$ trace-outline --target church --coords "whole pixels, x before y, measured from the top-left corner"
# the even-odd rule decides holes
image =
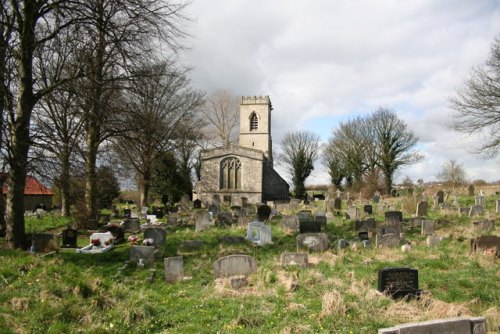
[[[193,199],[199,199],[206,204],[212,203],[214,199],[235,205],[243,206],[247,203],[264,203],[268,201],[289,201],[289,185],[273,168],[271,128],[271,115],[272,107],[269,96],[251,96],[241,98],[240,107],[240,121],[239,144],[205,150],[201,152],[201,168],[200,179],[195,188]]]

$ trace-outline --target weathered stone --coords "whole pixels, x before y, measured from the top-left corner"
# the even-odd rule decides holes
[[[339,239],[338,241],[337,239],[337,248],[340,250],[345,249],[349,246],[349,242],[347,240],[343,239]]]
[[[418,272],[416,269],[408,268],[384,268],[378,270],[378,291],[388,293],[394,298],[404,297],[410,295],[415,295],[419,294],[418,276]]]
[[[377,334],[439,334],[443,333],[458,334],[486,334],[487,332],[486,319],[482,317],[460,317],[458,318],[451,318],[404,324],[389,328],[379,329]]]
[[[416,214],[417,217],[423,217],[427,215],[428,207],[428,203],[423,201],[421,201],[417,203]]]
[[[314,219],[315,221],[316,222],[323,226],[327,224],[327,220],[326,213],[322,211],[318,212],[317,212]]]
[[[355,231],[372,231],[376,229],[376,222],[374,218],[367,218],[369,219],[361,220],[363,221],[357,220],[355,222]]]
[[[216,278],[230,277],[231,276],[242,275],[247,276],[251,274],[256,271],[257,265],[255,260],[252,256],[237,254],[239,255],[231,255],[220,258],[214,262],[214,274]]]
[[[158,247],[162,246],[165,242],[166,236],[166,231],[162,228],[158,227],[154,227],[152,228],[146,228],[144,231],[144,239],[152,239],[153,241],[153,245],[154,247]]]
[[[260,222],[252,222],[248,224],[247,233],[247,240],[251,241],[256,244],[262,246],[262,245],[271,244],[272,242],[271,230],[270,227],[259,221]]]
[[[341,210],[341,199],[338,197],[337,196],[334,200],[334,209],[337,210]]]
[[[329,247],[329,241],[327,235],[324,233],[307,233],[298,235],[296,241],[297,247],[297,251],[302,249],[321,252],[326,251]]]
[[[375,243],[378,248],[386,247],[387,248],[399,247],[400,241],[400,236],[397,234],[386,234],[382,235],[378,234],[377,233]]]
[[[441,240],[441,237],[430,235],[428,235],[426,241],[426,245],[429,247],[434,247],[438,246]]]
[[[69,228],[67,229],[62,231],[62,247],[65,248],[77,248],[78,230]]]
[[[247,277],[243,275],[239,275],[237,276],[233,276],[229,277],[229,284],[232,289],[240,289],[240,288],[248,286],[249,282]]]
[[[471,207],[469,213],[469,217],[481,216],[484,215],[484,208],[480,205],[476,205]]]
[[[475,189],[473,184],[470,184],[468,187],[468,195],[469,197],[473,197],[475,194]]]
[[[178,281],[183,279],[184,275],[184,267],[183,258],[182,256],[178,256],[176,257],[169,257],[164,259],[164,264],[165,278],[166,282],[173,282]]]
[[[494,221],[489,220],[485,220],[483,221],[473,222],[472,225],[475,232],[480,232],[478,233],[487,232],[494,229],[495,225],[494,226]]]
[[[363,209],[364,213],[369,215],[373,214],[373,206],[369,204],[365,205],[364,205]]]
[[[345,218],[355,220],[359,218],[360,217],[359,210],[357,207],[351,207],[346,210],[347,217]]]
[[[204,231],[212,226],[210,219],[210,217],[209,212],[205,210],[200,209],[193,212],[193,217],[195,221],[195,231],[198,232]]]
[[[299,228],[299,222],[297,216],[286,215],[282,217],[281,222],[281,228],[287,233],[292,233],[292,234],[297,232]]]
[[[123,228],[124,228],[126,232],[135,232],[139,230],[140,230],[140,226],[139,219],[135,218],[128,218],[123,221]]]
[[[143,246],[133,245],[130,249],[130,262],[134,263],[139,264],[141,259],[144,266],[150,266],[154,264],[154,260],[155,248],[151,246]]]
[[[388,226],[392,226],[397,222],[402,222],[403,220],[403,216],[401,211],[388,211],[384,213],[385,218],[385,222]]]
[[[471,253],[479,252],[483,252],[489,254],[491,254],[497,257],[500,257],[500,236],[487,235],[471,239],[470,246],[471,244]]]
[[[308,255],[307,253],[297,252],[293,253],[285,252],[286,253],[282,253],[280,258],[282,267],[283,266],[288,265],[297,265],[303,267],[307,267],[308,263]]]
[[[443,204],[444,202],[444,192],[441,190],[440,190],[436,193],[437,199],[438,204]]]
[[[47,233],[37,233],[31,235],[32,251],[37,252],[46,253],[55,251],[59,251],[60,245],[59,236]]]
[[[259,206],[257,210],[257,217],[258,221],[263,222],[267,221],[269,219],[271,212],[271,208],[267,205],[264,204],[264,205]]]
[[[423,220],[421,226],[421,234],[424,235],[433,235],[435,231],[435,221],[427,220]]]

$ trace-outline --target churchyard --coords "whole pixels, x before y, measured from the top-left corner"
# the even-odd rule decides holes
[[[181,201],[178,212],[166,214],[161,218],[150,210],[122,205],[103,217],[99,230],[67,230],[68,221],[48,215],[27,217],[27,233],[38,234],[30,252],[3,249],[0,258],[0,333],[378,333],[398,333],[405,323],[457,318],[461,319],[421,324],[421,333],[455,330],[460,333],[500,333],[500,278],[499,253],[500,189],[487,189],[483,195],[463,189],[455,195],[434,189],[422,194],[402,194],[398,197],[361,199],[353,193],[326,193],[326,200],[311,201],[307,204],[297,200],[286,203],[270,203],[266,206],[233,206],[217,201],[211,205]],[[109,251],[104,252],[104,235],[112,235],[116,240]],[[97,252],[87,254],[76,251],[86,246]],[[109,220],[111,225],[102,225]]]

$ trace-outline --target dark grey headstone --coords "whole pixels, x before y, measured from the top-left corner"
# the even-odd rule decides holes
[[[421,201],[417,203],[416,214],[416,216],[420,217],[424,217],[427,215],[428,207],[428,203],[424,201]]]
[[[475,189],[473,184],[470,184],[468,187],[468,195],[469,197],[473,197],[475,194]]]
[[[125,219],[123,223],[123,228],[128,232],[135,232],[139,230],[140,228],[140,226],[139,219],[135,218],[127,218],[129,219]]]
[[[282,217],[281,223],[281,227],[285,232],[290,233],[295,233],[298,231],[299,227],[299,222],[297,217],[295,216],[286,216],[286,215]]]
[[[486,235],[475,238],[471,239],[470,246],[471,244],[471,253],[480,252],[484,252],[496,256],[497,258],[500,257],[500,237],[492,235]]]
[[[403,215],[401,211],[388,211],[384,213],[385,217],[385,223],[391,226],[392,223],[393,225],[393,222],[402,222],[403,220]]]
[[[45,253],[56,251],[59,251],[60,245],[59,236],[47,233],[37,233],[31,235],[32,247],[32,251],[36,252]]]
[[[433,235],[435,231],[435,221],[429,220],[423,220],[421,224],[421,234],[424,235]]]
[[[299,232],[300,234],[307,233],[320,233],[321,231],[321,225],[320,223],[313,220],[306,220],[300,221],[299,219]]]
[[[166,236],[166,232],[163,228],[157,227],[155,228],[148,228],[144,230],[144,239],[149,239],[147,238],[153,239],[153,245],[154,247],[158,247],[162,246],[165,242]]]
[[[74,229],[67,229],[62,231],[62,247],[65,248],[77,248],[78,246],[77,247],[78,230]]]
[[[349,246],[349,242],[347,240],[343,239],[339,239],[338,241],[337,239],[337,248],[340,250],[345,249]]]
[[[480,216],[484,215],[484,210],[483,206],[479,205],[475,205],[471,207],[469,213],[469,217]]]
[[[400,238],[399,234],[382,234],[384,235],[377,234],[376,237],[375,243],[378,248],[380,248],[384,247],[389,248],[398,247],[400,244],[401,239]]]
[[[364,240],[369,240],[369,232],[365,231],[361,231],[363,232],[359,232],[358,235],[359,239],[363,241]]]
[[[338,197],[334,199],[334,209],[337,210],[341,210],[341,199]]]
[[[121,226],[116,226],[112,225],[106,227],[106,231],[111,233],[113,235],[114,243],[116,244],[124,242],[125,238],[125,229]]]
[[[155,248],[151,246],[143,246],[133,245],[130,249],[130,262],[138,264],[140,263],[140,259],[142,259],[144,265],[146,266],[150,266],[154,264],[154,260]]]
[[[356,220],[355,223],[355,231],[372,231],[376,229],[376,222],[374,218],[367,218],[367,219],[360,221],[361,220]]]
[[[373,214],[373,206],[371,205],[364,205],[363,209],[364,213],[369,214],[369,215]]]
[[[258,221],[263,222],[267,221],[269,219],[271,212],[271,208],[267,205],[264,204],[264,205],[259,206],[257,210],[257,217]]]
[[[436,193],[438,200],[437,198],[438,204],[443,204],[444,202],[444,192],[441,190],[440,190]]]
[[[418,270],[410,268],[383,268],[378,271],[378,291],[388,293],[394,298],[398,298],[408,296],[415,296],[419,294],[418,274]]]

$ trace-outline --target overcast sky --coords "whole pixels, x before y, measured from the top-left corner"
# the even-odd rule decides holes
[[[186,41],[190,49],[184,53],[184,62],[193,68],[191,75],[195,87],[208,93],[221,88],[230,90],[236,95],[269,95],[273,104],[272,127],[273,142],[276,149],[286,131],[306,130],[315,131],[325,142],[339,122],[360,115],[366,115],[381,106],[394,109],[419,138],[419,149],[426,157],[419,163],[401,170],[397,173],[397,181],[408,175],[413,180],[433,181],[445,162],[453,158],[463,165],[469,179],[500,180],[500,157],[482,161],[472,150],[482,139],[480,134],[468,137],[451,129],[452,116],[449,106],[449,99],[469,75],[472,68],[485,62],[489,55],[491,44],[500,31],[500,1],[474,0],[404,0],[374,0],[195,0],[187,12],[193,19],[188,28],[193,37]],[[330,180],[320,163],[306,182],[312,184],[327,184]]]

